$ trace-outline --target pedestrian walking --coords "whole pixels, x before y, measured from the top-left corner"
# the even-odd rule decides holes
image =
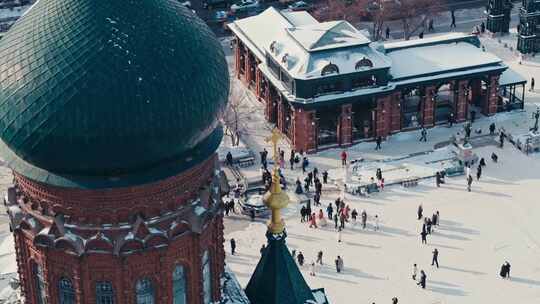
[[[428,26],[428,30],[429,32],[434,31],[434,23],[433,19],[429,19]]]
[[[390,38],[390,30],[388,26],[387,25],[385,32],[385,36],[387,40]]]
[[[336,212],[333,217],[333,218],[335,225],[335,229],[338,229],[338,223],[339,219],[338,216],[338,212]]]
[[[432,262],[431,266],[436,265],[438,269],[439,268],[438,257],[439,252],[438,252],[437,248],[435,248],[432,253],[433,253]]]
[[[319,251],[317,255],[317,260],[315,261],[321,265],[323,265],[323,261],[322,260],[323,256],[323,252],[321,251]]]
[[[315,269],[316,267],[315,262],[312,261],[310,267],[310,274],[311,276],[315,276]]]
[[[374,220],[374,231],[378,231],[379,229],[379,219],[378,215],[375,215]]]
[[[508,261],[504,261],[506,262],[501,266],[500,275],[503,278],[510,278],[510,267],[511,267]]]
[[[420,235],[421,235],[421,240],[422,244],[427,244],[427,231],[424,229],[423,229]]]
[[[471,187],[473,180],[473,179],[471,175],[469,175],[467,181],[467,188],[468,192],[471,192]]]
[[[485,33],[486,27],[485,22],[484,24],[483,20],[480,26],[480,30],[482,34]]]
[[[453,9],[451,12],[451,23],[450,28],[456,28],[456,22],[455,13]]]
[[[495,134],[495,130],[496,128],[495,123],[491,123],[489,127],[490,135],[494,135]]]
[[[465,172],[466,180],[468,180],[468,178],[471,174],[471,169],[469,164],[467,163],[466,162],[465,168]]]
[[[478,165],[476,174],[477,180],[478,181],[479,181],[482,174],[482,167],[479,165]]]
[[[392,304],[398,304],[398,298],[397,297],[393,297],[392,300]]]
[[[496,163],[498,162],[498,158],[497,154],[493,153],[492,152],[491,157],[492,161]]]
[[[532,77],[531,79],[530,86],[530,90],[528,91],[534,91],[535,81],[534,77]]]
[[[265,244],[263,244],[260,249],[260,253],[262,257],[264,253],[266,248]],[[294,259],[295,252],[293,249],[293,257]]]
[[[423,30],[421,33],[420,31],[419,38],[419,39],[423,39],[424,35],[424,34]]]
[[[340,156],[341,158],[341,163],[342,167],[345,167],[347,163],[347,154],[345,150],[343,150]]]
[[[297,260],[299,265],[302,266],[303,266],[304,262],[304,254],[303,256],[302,252],[299,252],[297,256]]]
[[[337,256],[336,261],[335,259],[336,270],[339,274],[343,269],[344,265],[343,260],[340,256]]]
[[[236,243],[235,239],[233,238],[230,239],[231,254],[234,255],[235,255]]]
[[[333,220],[332,219],[333,208],[331,203],[329,203],[326,209],[327,213],[327,216],[329,220]]]
[[[440,187],[441,178],[439,170],[438,172],[437,170],[435,178],[436,182],[436,186],[439,187]]]
[[[421,220],[423,216],[423,208],[421,203],[418,207],[417,213],[418,217],[418,220]]]
[[[375,150],[379,150],[381,149],[382,137],[380,136],[379,135],[376,139],[376,146]]]
[[[424,126],[421,131],[421,136],[419,141],[422,141],[427,142],[427,131]]]
[[[505,134],[503,130],[501,130],[499,136],[500,148],[503,148],[504,144]]]
[[[413,263],[412,279],[416,281],[417,274],[418,270],[416,262],[414,265]]]
[[[365,210],[362,210],[361,216],[362,222],[362,228],[365,229],[367,224],[367,214]]]
[[[416,284],[422,287],[421,288],[425,289],[426,285],[426,283],[427,277],[423,269],[422,271],[421,269],[420,274],[420,281]]]
[[[328,173],[325,169],[325,172],[324,170],[322,174],[323,178],[323,183],[326,184],[327,184],[328,180]]]

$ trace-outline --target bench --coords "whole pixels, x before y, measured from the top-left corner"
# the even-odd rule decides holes
[[[419,180],[419,178],[417,177],[412,177],[404,179],[401,183],[401,185],[406,188],[418,186]]]

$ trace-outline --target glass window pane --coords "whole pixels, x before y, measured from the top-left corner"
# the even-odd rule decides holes
[[[114,291],[111,283],[106,281],[101,281],[103,282],[97,282],[96,285],[96,303],[99,304],[114,304]]]
[[[174,270],[173,273],[173,303],[176,304],[185,304],[187,303],[186,298],[186,279],[185,274],[184,267],[177,265]]]
[[[155,303],[154,298],[154,292],[153,288],[152,283],[148,278],[142,278],[144,279],[139,279],[136,284],[136,303],[139,304],[153,304]]]
[[[75,291],[73,287],[73,285],[70,279],[64,277],[60,279],[59,284],[59,300],[60,304],[74,304],[75,302]]]

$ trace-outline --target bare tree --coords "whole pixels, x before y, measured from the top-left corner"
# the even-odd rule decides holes
[[[241,87],[233,77],[231,77],[229,96],[229,102],[222,115],[222,119],[225,126],[225,134],[230,137],[232,146],[238,146],[240,141],[241,129],[240,121],[242,117],[242,106],[247,99],[247,93],[245,89]]]
[[[400,21],[402,26],[403,36],[404,40],[409,40],[416,32],[423,31],[428,29],[428,23],[432,20],[442,11],[443,11],[445,6],[443,0],[394,0],[392,5],[388,4],[386,6],[387,11],[389,11],[389,17]]]
[[[370,0],[329,0],[322,2],[315,8],[314,12],[314,16],[320,21],[341,20],[345,20],[349,22],[354,24],[358,22],[361,18],[366,16],[367,12],[366,8]]]

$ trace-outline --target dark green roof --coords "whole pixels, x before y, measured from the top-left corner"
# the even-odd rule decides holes
[[[252,304],[303,304],[308,300],[315,300],[311,291],[304,279],[289,251],[285,243],[286,236],[285,232],[281,235],[273,235],[267,231],[268,244],[247,286],[245,291],[248,298]]]
[[[221,129],[217,129],[219,115],[227,101],[229,82],[227,66],[221,45],[203,21],[176,1],[158,0],[151,1],[139,0],[40,0],[22,17],[0,41],[0,136],[4,150],[3,156],[14,169],[32,179],[61,186],[88,187],[111,187],[152,181],[176,174],[194,165],[214,152],[222,136]]]

